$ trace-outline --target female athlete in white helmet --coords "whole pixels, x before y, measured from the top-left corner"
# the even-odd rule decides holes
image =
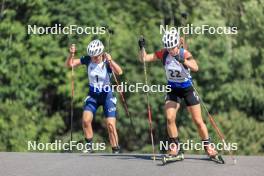
[[[163,36],[162,40],[163,42],[164,48],[151,54],[147,54],[145,50],[144,51],[145,42],[144,38],[141,38],[138,43],[140,48],[140,52],[139,55],[140,61],[153,62],[151,61],[161,60],[165,69],[168,85],[170,85],[172,90],[171,92],[167,93],[165,101],[165,110],[167,122],[167,131],[169,136],[169,140],[170,144],[173,144],[174,148],[170,148],[166,157],[170,158],[174,158],[179,157],[182,159],[184,158],[179,145],[179,141],[178,132],[176,124],[176,116],[179,109],[182,98],[185,102],[188,110],[191,113],[193,121],[194,121],[198,129],[199,135],[201,139],[205,146],[205,150],[208,155],[212,158],[217,156],[217,151],[210,145],[210,140],[207,128],[203,120],[201,113],[201,109],[200,105],[199,98],[196,94],[192,86],[192,79],[189,71],[198,72],[198,67],[197,63],[193,57],[190,52],[180,47],[183,42],[183,38],[180,38],[179,33],[175,30],[171,31],[166,31]]]
[[[109,138],[112,148],[113,153],[119,153],[120,148],[118,144],[118,137],[116,129],[116,99],[113,95],[111,88],[110,78],[112,71],[118,75],[122,75],[122,70],[119,65],[115,62],[109,54],[102,52],[104,51],[104,47],[103,43],[99,40],[92,40],[87,47],[87,55],[83,56],[79,59],[68,57],[66,64],[69,67],[76,67],[80,65],[86,65],[88,75],[89,85],[89,91],[88,95],[85,100],[83,110],[82,124],[86,142],[87,150],[84,150],[84,152],[91,152],[92,146],[93,131],[92,126],[92,121],[95,116],[97,110],[100,105],[104,106],[103,107],[107,129],[109,134]],[[70,52],[73,53],[77,50],[73,45],[70,49]]]

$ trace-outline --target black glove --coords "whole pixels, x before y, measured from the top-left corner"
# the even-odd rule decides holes
[[[183,58],[178,55],[174,56],[175,59],[182,64],[184,63],[184,58]]]
[[[185,19],[187,19],[188,14],[186,13],[188,12],[183,12],[182,14],[181,12],[181,17]]]
[[[146,43],[144,38],[143,37],[142,35],[138,41],[138,44],[140,48],[141,51],[145,46],[145,42]]]

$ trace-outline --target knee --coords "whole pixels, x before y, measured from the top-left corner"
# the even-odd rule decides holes
[[[169,114],[168,116],[167,114],[167,124],[170,125],[170,124],[174,124],[176,119],[175,115],[173,115]]]
[[[90,126],[91,126],[92,120],[88,118],[83,118],[83,126],[86,128]]]
[[[195,123],[198,129],[203,129],[205,126],[204,122],[202,120],[200,121],[195,121]]]

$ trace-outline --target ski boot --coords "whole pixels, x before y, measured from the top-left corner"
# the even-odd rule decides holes
[[[85,154],[89,153],[93,153],[92,146],[92,139],[86,139],[85,137],[85,141],[84,150],[82,150],[82,153],[86,153]]]
[[[120,152],[120,146],[114,146],[116,147],[112,147],[112,153],[115,154],[119,154]]]
[[[219,164],[223,164],[226,162],[222,159],[224,158],[215,150],[210,141],[210,137],[209,139],[203,140],[202,141],[203,147],[204,145],[204,150],[205,150],[209,158],[213,161]]]
[[[185,160],[184,159],[184,154],[180,147],[179,143],[179,139],[178,137],[176,138],[170,138],[169,141],[170,145],[168,146],[170,146],[169,153],[165,155],[161,158],[163,165],[167,164],[168,163],[179,161]]]

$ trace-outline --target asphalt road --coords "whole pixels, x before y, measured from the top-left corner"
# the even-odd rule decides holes
[[[184,161],[173,163],[163,166],[159,160],[153,161],[150,159],[150,155],[136,154],[124,154],[120,155],[102,154],[97,154],[87,155],[75,153],[12,153],[4,152],[0,154],[0,176],[142,176],[206,176],[210,175],[215,176],[264,176],[264,156],[237,156],[237,165],[234,165],[231,158],[227,156],[224,157],[227,163],[223,165],[214,163],[213,161],[209,161],[206,156],[198,155],[186,155]]]

